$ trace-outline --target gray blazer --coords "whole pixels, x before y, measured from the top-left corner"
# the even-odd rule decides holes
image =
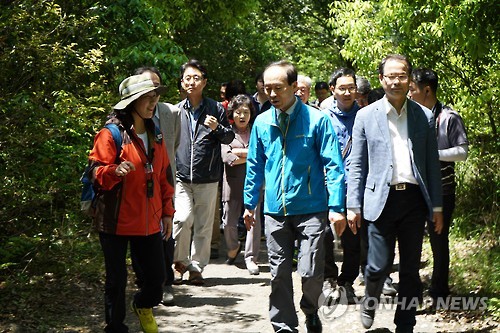
[[[388,198],[393,169],[393,160],[388,122],[383,100],[380,100],[358,111],[353,128],[350,173],[348,179],[347,208],[357,208],[362,209],[364,219],[374,221],[380,216]],[[426,108],[410,100],[407,100],[408,124],[408,144],[410,152],[413,174],[417,180],[428,207],[428,217],[432,221],[433,207],[442,207],[441,180],[436,137],[432,112]]]
[[[180,142],[180,111],[178,107],[174,105],[167,103],[163,103],[160,102],[156,105],[158,106],[158,110],[160,129],[162,132],[172,170],[174,185],[173,183],[175,189],[176,171],[176,167],[175,154]]]

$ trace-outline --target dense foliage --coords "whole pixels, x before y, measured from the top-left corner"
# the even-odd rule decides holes
[[[500,193],[499,156],[498,125],[500,121],[499,105],[500,86],[500,66],[498,56],[500,51],[499,22],[493,13],[500,9],[498,2],[489,0],[463,1],[355,1],[336,1],[331,4],[331,26],[337,35],[343,36],[345,41],[341,53],[345,59],[350,59],[357,70],[376,84],[376,65],[384,55],[390,52],[406,54],[411,58],[414,67],[426,67],[434,69],[440,77],[438,96],[444,103],[452,106],[460,112],[467,126],[471,152],[466,164],[459,164],[459,180],[456,228],[463,236],[486,232],[497,235],[499,219],[498,198]]]
[[[208,93],[216,99],[219,83],[235,78],[244,80],[250,93],[254,88],[253,76],[270,61],[287,58],[297,64],[300,71],[316,80],[328,80],[329,75],[337,66],[350,66],[377,86],[376,65],[385,54],[392,52],[409,54],[415,66],[433,67],[441,77],[440,98],[461,112],[468,128],[471,150],[468,162],[459,165],[459,199],[454,230],[462,237],[482,236],[494,241],[494,246],[498,247],[498,198],[500,190],[498,125],[499,121],[499,39],[498,2],[494,0],[430,1],[318,1],[306,0],[265,2],[257,0],[165,1],[133,0],[19,0],[0,2],[0,67],[3,71],[0,80],[0,166],[0,282],[14,272],[26,274],[40,274],[28,263],[40,261],[61,264],[61,250],[77,240],[85,241],[91,223],[79,213],[79,178],[95,133],[101,126],[111,105],[118,100],[117,87],[120,81],[140,65],[158,66],[169,89],[165,99],[171,102],[178,102],[177,79],[179,65],[189,58],[197,58],[207,64],[209,75]]]

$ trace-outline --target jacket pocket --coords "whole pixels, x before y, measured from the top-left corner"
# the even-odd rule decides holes
[[[373,193],[375,189],[375,182],[373,181],[367,180],[366,185],[365,183],[365,188],[372,191]]]

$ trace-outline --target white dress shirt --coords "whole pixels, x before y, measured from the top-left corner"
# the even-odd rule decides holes
[[[384,98],[391,141],[391,145],[393,160],[393,173],[391,183],[393,185],[400,183],[406,183],[419,184],[414,176],[412,168],[409,148],[408,143],[408,133],[407,110],[407,101],[405,101],[399,115],[396,110],[384,96]]]

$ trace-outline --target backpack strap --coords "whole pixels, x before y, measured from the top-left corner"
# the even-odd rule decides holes
[[[342,158],[344,161],[350,148],[352,144],[352,137],[349,137],[348,141],[345,146],[342,152]]]
[[[83,185],[82,187],[81,202],[81,210],[86,214],[90,216],[94,217],[96,205],[97,200],[100,195],[100,190],[94,187],[94,183],[92,179],[92,175],[93,169],[97,164],[92,164],[89,159],[88,164],[83,173],[80,179]],[[114,141],[116,146],[116,154],[115,163],[119,161],[119,157],[121,152],[122,144],[122,137],[120,128],[115,124],[111,123],[104,126],[106,128],[111,132]]]
[[[116,156],[115,160],[116,162],[119,158],[122,146],[122,138],[120,130],[118,126],[119,125],[117,125],[113,123],[109,123],[104,126],[106,128],[111,132],[114,141],[116,146]]]

